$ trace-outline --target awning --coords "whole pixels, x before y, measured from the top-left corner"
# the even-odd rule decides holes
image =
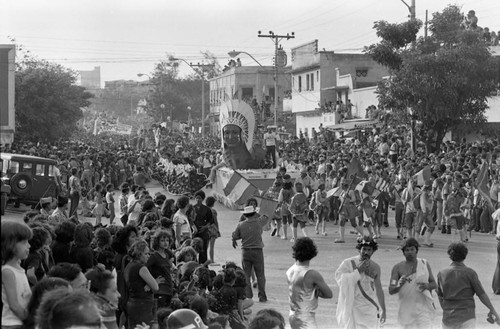
[[[335,131],[342,131],[359,130],[369,128],[378,123],[378,121],[376,120],[351,120],[353,121],[348,121],[338,124],[326,127],[326,129],[332,130]]]
[[[321,88],[322,91],[331,90],[338,90],[336,91],[344,90],[348,90],[349,88],[349,86],[333,86],[329,87]]]

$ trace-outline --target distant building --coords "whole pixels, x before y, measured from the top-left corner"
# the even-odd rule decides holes
[[[275,86],[274,84],[274,66],[243,66],[237,65],[228,68],[220,75],[209,80],[210,86],[210,134],[214,135],[218,135],[220,130],[219,119],[220,106],[225,100],[236,99],[245,101],[251,104],[258,104],[261,109],[265,106],[273,115],[274,111]],[[283,99],[287,97],[290,93],[291,84],[289,75],[286,68],[278,70],[278,103],[277,112],[282,112],[284,109]],[[256,115],[262,115],[262,113],[256,113]]]
[[[291,56],[292,64],[291,74],[292,84],[291,100],[287,100],[296,118],[296,135],[300,135],[301,131],[306,136],[310,135],[312,128],[318,129],[321,124],[325,127],[331,126],[339,123],[334,114],[333,109],[340,107],[349,107],[352,118],[364,118],[364,109],[368,106],[367,101],[376,101],[374,91],[378,82],[385,76],[389,74],[387,69],[377,63],[365,54],[339,54],[332,51],[318,51],[318,39],[306,44],[293,48]],[[365,96],[356,97],[355,92],[365,90]]]
[[[80,86],[93,90],[102,88],[101,87],[101,75],[100,68],[101,67],[97,66],[92,70],[79,70],[80,76]]]

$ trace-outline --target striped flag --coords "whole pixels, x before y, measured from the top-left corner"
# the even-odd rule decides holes
[[[390,188],[391,188],[391,184],[387,181],[380,177],[375,186],[376,188],[377,189],[382,192],[389,192]]]
[[[252,184],[240,174],[234,170],[233,173],[225,187],[224,186],[223,191],[226,197],[233,202],[239,204],[244,204],[247,200],[249,198],[258,192],[258,188]]]
[[[417,179],[417,184],[415,185],[421,186],[425,185],[425,182],[431,179],[431,166],[429,165],[425,167],[416,174],[413,177]]]
[[[486,163],[482,163],[477,179],[477,187],[478,191],[482,197],[488,204],[489,206],[491,211],[494,211],[495,209],[492,202],[487,184],[489,176],[488,171],[488,167]]]
[[[271,219],[275,217],[275,212],[278,206],[278,202],[274,200],[266,198],[256,197],[259,201],[260,200],[259,204],[260,204],[259,210],[259,214],[261,215],[265,215],[269,218]]]

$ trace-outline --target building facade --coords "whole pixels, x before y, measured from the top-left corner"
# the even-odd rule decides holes
[[[96,66],[93,70],[80,70],[78,71],[80,75],[80,86],[84,87],[87,89],[96,90],[101,88],[101,77],[100,66]]]
[[[261,112],[256,114],[258,122],[261,122],[265,114],[263,109],[265,108],[273,114],[275,110],[274,105],[275,90],[274,71],[274,66],[234,66],[229,68],[220,75],[209,80],[210,88],[210,135],[219,135],[220,131],[219,118],[220,106],[225,100],[236,99],[247,102],[253,105],[257,105]],[[284,68],[278,71],[278,105],[276,109],[278,113],[284,111],[283,100],[290,93],[290,77]]]
[[[367,54],[339,54],[332,51],[318,51],[318,39],[306,44],[293,48],[291,54],[292,68],[290,72],[292,81],[291,108],[296,120],[296,135],[302,134],[309,136],[313,128],[317,129],[321,123],[325,128],[339,123],[339,117],[333,110],[336,106],[349,107],[353,118],[363,118],[365,107],[378,104],[366,104],[374,99],[375,86],[383,77],[388,75],[388,70],[371,59]],[[361,91],[366,88],[364,97],[353,97],[356,91]]]

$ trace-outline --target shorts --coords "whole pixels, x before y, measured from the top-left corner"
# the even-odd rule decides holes
[[[415,224],[416,213],[414,212],[410,212],[412,213],[406,213],[405,216],[405,225],[407,229],[411,229],[414,228]]]
[[[449,218],[449,224],[451,227],[451,228],[460,230],[464,228],[465,221],[465,217],[461,215],[462,216],[453,216]]]
[[[340,215],[340,226],[343,227],[344,227],[347,221],[351,221],[350,222],[353,228],[357,227],[356,218],[348,218],[343,215]]]
[[[283,225],[289,224],[291,225],[293,223],[291,214],[287,215],[283,215],[282,217],[282,221]]]
[[[300,223],[300,229],[305,228],[306,224],[307,223],[303,221],[299,221],[295,216],[293,216],[292,221],[292,227],[296,228]]]

